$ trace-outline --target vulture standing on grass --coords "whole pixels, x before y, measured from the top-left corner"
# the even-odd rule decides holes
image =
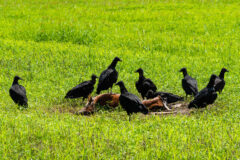
[[[23,106],[27,107],[28,105],[28,100],[26,95],[26,91],[24,87],[23,86],[18,84],[18,80],[22,80],[23,79],[18,76],[16,76],[15,75],[14,80],[11,87],[9,91],[11,97],[15,103],[21,106]]]
[[[148,109],[146,107],[137,96],[131,93],[129,93],[125,87],[124,83],[121,81],[119,81],[119,82],[115,84],[118,85],[120,88],[121,96],[120,94],[119,100],[121,105],[126,111],[129,116],[129,120],[130,120],[130,116],[133,112],[134,113],[140,112],[144,114],[148,114]]]
[[[139,74],[139,80],[135,83],[137,90],[141,95],[143,99],[145,98],[148,91],[148,90],[152,90],[152,91],[156,92],[157,88],[155,84],[153,83],[151,79],[147,78],[144,77],[143,69],[140,68],[134,72],[140,73]]]
[[[110,65],[109,65],[107,69],[102,72],[100,76],[96,94],[101,94],[99,93],[103,90],[109,90],[107,89],[111,88],[111,94],[112,92],[112,88],[113,84],[117,82],[118,77],[118,73],[115,68],[117,64],[118,61],[121,61],[121,59],[117,57],[116,56]]]
[[[151,90],[149,90],[146,95],[147,99],[156,98],[154,97],[160,96],[165,100],[166,100],[167,103],[173,103],[179,101],[183,101],[184,99],[184,98],[177,95],[171,94],[173,93],[163,92],[154,92]]]
[[[187,70],[186,68],[182,68],[179,72],[182,72],[184,77],[182,80],[182,87],[184,90],[186,94],[186,98],[187,96],[188,95],[193,95],[195,96],[198,92],[197,81],[195,79],[188,75]]]
[[[188,107],[189,108],[193,108],[193,107],[197,108],[201,108],[205,107],[209,104],[213,104],[214,102],[217,98],[217,93],[215,92],[214,85],[215,80],[217,76],[213,74],[212,74],[209,82],[207,86],[208,87],[206,87],[199,92],[194,98],[195,99],[191,101]]]
[[[65,98],[69,98],[73,99],[74,98],[78,98],[83,97],[83,102],[84,100],[84,99],[88,97],[92,92],[94,89],[94,84],[95,86],[97,76],[93,74],[91,77],[91,80],[87,81],[85,81],[81,83],[75,87],[73,88],[69,91],[68,92],[65,97]]]
[[[224,78],[225,72],[229,72],[226,68],[222,68],[221,72],[220,73],[219,78],[218,76],[215,80],[214,87],[216,92],[219,91],[217,92],[221,93],[225,85],[225,81]]]

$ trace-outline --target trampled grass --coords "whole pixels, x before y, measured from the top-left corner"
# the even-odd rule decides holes
[[[54,0],[43,1],[17,0],[0,1],[0,126],[0,158],[5,159],[146,159],[240,159],[240,131],[239,127],[240,119],[239,87],[240,25],[240,4],[238,0],[202,1],[198,0],[166,1],[139,1],[135,0],[127,1],[80,1],[72,0],[68,1]],[[144,116],[140,114],[135,114],[129,123],[126,113],[120,110],[110,112],[104,111],[89,117],[78,116],[67,113],[52,112],[52,108],[58,105],[65,107],[75,104],[82,105],[78,100],[71,102],[62,99],[66,92],[81,81],[90,79],[92,73],[99,75],[109,64],[115,56],[119,56],[123,61],[116,66],[119,73],[119,79],[124,81],[129,91],[138,95],[134,84],[139,76],[133,72],[138,68],[143,67],[146,76],[151,78],[157,84],[158,90],[172,92],[180,95],[184,95],[181,85],[182,74],[177,71],[183,67],[187,67],[190,75],[197,78],[200,90],[206,85],[212,73],[219,74],[221,68],[226,67],[230,72],[225,76],[226,85],[223,93],[219,95],[215,105],[196,111],[189,116],[184,115],[166,116]],[[29,108],[25,110],[19,110],[9,96],[8,92],[15,74],[25,79],[20,83],[26,87],[29,103]],[[119,88],[114,86],[113,91],[119,93]]]

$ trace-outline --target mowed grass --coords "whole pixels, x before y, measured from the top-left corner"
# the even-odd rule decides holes
[[[240,159],[240,119],[239,86],[240,82],[239,67],[240,45],[240,2],[236,0],[201,1],[196,0],[142,1],[133,0],[129,1],[104,1],[71,0],[67,1],[55,0],[10,0],[0,2],[0,129],[0,159]],[[198,80],[199,89],[205,87],[212,73],[219,74],[221,68],[226,67],[230,72],[225,74],[226,85],[224,91],[219,96],[215,104],[204,109],[196,110],[190,115],[146,116],[139,114],[134,115],[130,123],[126,113],[120,109],[110,112],[104,111],[89,117],[77,116],[70,113],[61,113],[54,109],[60,107],[83,106],[79,100],[67,101],[63,99],[67,91],[82,81],[90,79],[92,73],[99,75],[111,62],[115,56],[119,56],[123,61],[116,66],[119,73],[119,79],[124,81],[128,90],[133,93],[138,95],[134,84],[138,77],[134,71],[140,67],[144,69],[146,77],[150,78],[156,83],[158,90],[171,92],[184,96],[184,92],[181,87],[182,74],[177,71],[183,67],[187,67],[190,75]],[[10,98],[8,91],[15,75],[22,77],[25,81],[19,82],[26,87],[29,102],[29,109],[19,109]],[[119,93],[119,89],[116,85],[112,91]]]

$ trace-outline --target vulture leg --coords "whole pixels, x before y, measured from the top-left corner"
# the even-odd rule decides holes
[[[82,100],[82,105],[84,103],[85,97],[83,97]]]

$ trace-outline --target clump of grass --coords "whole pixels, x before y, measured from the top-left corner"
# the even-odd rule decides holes
[[[66,42],[72,42],[73,44],[84,45],[89,45],[95,42],[97,37],[97,35],[94,29],[81,29],[73,27],[69,27],[68,25],[61,25],[54,28],[49,28],[45,27],[41,28],[39,32],[36,35],[34,39],[36,42],[47,41]]]

